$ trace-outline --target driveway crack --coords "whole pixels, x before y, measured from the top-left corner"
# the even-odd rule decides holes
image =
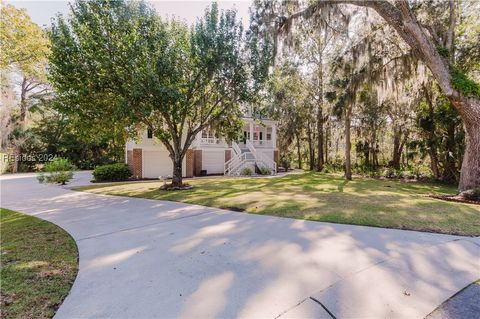
[[[202,212],[200,213],[194,214],[171,219],[145,224],[117,230],[105,233],[102,233],[85,237],[78,239],[77,238],[77,242],[85,240],[103,237],[114,234],[142,228],[159,224],[162,224],[179,220],[184,219],[195,217],[207,214],[212,214],[212,212]]]
[[[310,297],[311,300],[319,304],[333,319],[337,319],[329,309],[322,303],[318,300],[313,297]]]

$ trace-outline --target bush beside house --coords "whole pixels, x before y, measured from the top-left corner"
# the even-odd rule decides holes
[[[129,179],[132,175],[131,169],[127,164],[121,163],[117,163],[113,164],[109,164],[96,167],[93,172],[94,180],[97,181],[121,181]]]
[[[245,167],[241,170],[240,175],[245,176],[251,176],[253,174],[253,170],[249,167]]]
[[[263,166],[264,167],[260,167],[259,170],[261,175],[270,175],[272,174],[272,170],[269,167]]]

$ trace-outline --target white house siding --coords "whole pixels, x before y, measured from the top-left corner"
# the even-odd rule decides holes
[[[224,174],[225,153],[225,149],[202,149],[202,170],[206,170],[208,174]]]
[[[265,150],[257,149],[257,152],[260,152],[264,154],[264,155],[272,160],[274,160],[274,150]]]

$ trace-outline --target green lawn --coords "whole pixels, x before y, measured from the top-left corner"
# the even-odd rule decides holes
[[[0,270],[1,286],[0,292],[2,312],[0,318],[51,318],[71,288],[78,270],[78,252],[75,242],[65,231],[51,223],[16,212],[0,208],[1,254],[1,266]]]
[[[195,179],[187,181],[195,188],[184,191],[159,191],[162,182],[135,182],[82,187],[76,189],[100,194],[104,194],[139,197],[153,199],[178,201],[216,207],[244,210],[249,213],[262,214],[327,222],[373,226],[466,235],[480,235],[480,206],[443,201],[427,197],[428,194],[453,194],[457,191],[453,187],[436,184],[412,183],[356,177],[347,183],[340,175],[313,173],[303,173],[274,178],[225,178]]]

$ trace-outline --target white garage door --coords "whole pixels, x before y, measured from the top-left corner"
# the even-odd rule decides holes
[[[168,151],[143,151],[143,178],[157,178],[160,176],[171,176],[173,172],[173,165],[170,157]]]
[[[225,153],[223,149],[221,150],[203,150],[202,155],[202,170],[206,170],[208,174],[224,174]]]

